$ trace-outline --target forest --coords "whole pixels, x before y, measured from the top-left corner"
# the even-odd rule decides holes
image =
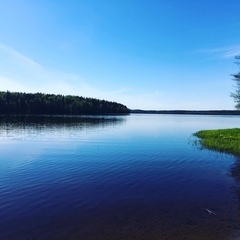
[[[126,106],[119,103],[96,99],[77,96],[67,95],[46,94],[40,93],[33,93],[11,92],[8,91],[4,92],[0,92],[0,114],[34,114],[41,115],[39,114],[59,115],[57,114],[66,115],[90,115],[113,114],[128,114],[130,111]]]

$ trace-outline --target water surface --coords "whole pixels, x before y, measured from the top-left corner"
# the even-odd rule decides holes
[[[240,230],[239,191],[240,160],[233,156],[200,149],[193,144],[194,140],[192,133],[204,129],[240,127],[240,118],[236,116],[202,116],[180,115],[133,115],[128,116],[76,117],[30,117],[0,118],[0,239],[11,240],[30,239],[39,240],[48,239],[69,240],[82,239],[86,240],[153,239],[198,239],[237,239]],[[216,215],[208,213],[206,209],[213,211]]]

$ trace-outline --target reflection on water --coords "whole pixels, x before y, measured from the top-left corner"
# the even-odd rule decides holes
[[[239,118],[223,117],[140,115],[131,115],[119,117],[54,118],[50,117],[32,118],[28,117],[9,119],[1,119],[0,128],[0,239],[11,240],[33,239],[38,240],[53,239],[66,240],[121,240],[139,239],[143,240],[182,239],[196,240],[205,239],[237,239],[239,232],[239,200],[235,191],[238,187],[239,162],[232,156],[212,153],[206,150],[200,151],[188,144],[190,135],[198,130],[216,127],[216,128],[237,126]],[[217,215],[209,214],[206,209],[213,211]]]
[[[46,136],[54,137],[55,134],[57,138],[62,137],[66,134],[73,134],[80,131],[91,131],[94,129],[100,129],[112,127],[119,124],[123,124],[125,121],[125,117],[115,116],[75,116],[58,116],[60,115],[52,116],[47,115],[37,116],[28,115],[26,116],[0,116],[0,137],[5,137],[12,138],[21,139],[25,137],[33,137],[38,135],[42,133]]]
[[[102,127],[121,123],[125,121],[124,117],[114,116],[77,116],[76,115],[72,116],[51,116],[47,115],[37,116],[25,115],[27,116],[0,116],[0,127],[9,130],[17,128],[21,129],[28,127],[40,129],[43,128],[56,128],[65,127],[69,128],[73,127],[77,125],[79,129],[80,128],[97,127]]]
[[[231,227],[235,229],[236,229],[236,238],[233,239],[240,239],[240,224],[239,219],[240,213],[239,208],[240,210],[240,158],[237,156],[232,156],[235,160],[233,164],[230,167],[230,171],[226,174],[230,176],[235,180],[235,183],[232,188],[233,193],[237,196],[237,200],[236,200],[238,207],[234,219],[231,219]],[[196,147],[199,151],[203,151],[208,149],[204,147],[203,147],[201,143],[201,140],[195,137],[193,137],[190,142],[191,143],[193,147]],[[210,153],[214,155],[220,159],[225,160],[225,157],[227,157],[232,154],[219,153],[217,150],[208,150]]]
[[[236,186],[235,186],[234,190],[238,198],[239,203],[240,205],[240,158],[238,157],[236,157],[236,161],[235,162],[232,166],[230,171],[230,175],[234,178],[236,182]]]

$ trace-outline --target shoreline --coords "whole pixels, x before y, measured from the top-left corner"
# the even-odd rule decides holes
[[[240,156],[240,144],[239,146],[240,138],[240,128],[227,128],[229,129],[224,129],[206,130],[202,130],[192,134],[200,139],[198,141],[202,147],[211,150],[213,150],[224,153],[231,154],[238,157]]]

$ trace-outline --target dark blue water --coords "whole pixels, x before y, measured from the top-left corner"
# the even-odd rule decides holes
[[[231,116],[131,115],[130,116],[86,117],[30,117],[0,118],[0,239],[9,240],[31,239],[38,240],[47,239],[70,240],[81,239],[85,240],[132,239],[152,240],[157,239],[238,239],[240,227],[240,193],[240,160],[233,156],[199,149],[194,143],[193,133],[202,129],[211,129],[240,127],[240,117]],[[209,214],[206,209],[212,210],[216,214]]]

